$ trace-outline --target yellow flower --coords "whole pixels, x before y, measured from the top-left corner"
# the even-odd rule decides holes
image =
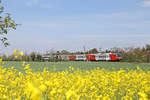
[[[24,60],[22,63],[23,68],[24,67],[26,62]]]
[[[41,91],[45,91],[47,87],[43,84],[42,85],[41,84],[39,88]]]
[[[19,52],[19,54],[18,52],[19,56],[23,56],[23,52]]]
[[[27,64],[24,69],[26,69],[26,70],[30,68],[30,64]]]
[[[15,56],[15,59],[19,58],[17,57],[19,56]]]
[[[0,58],[0,62],[2,62],[2,58]]]
[[[73,94],[75,93],[71,90],[70,90],[66,92],[66,96],[67,100],[70,98],[72,94]]]
[[[142,97],[143,100],[148,100],[147,96],[148,95],[143,92],[139,92],[138,94]]]
[[[18,51],[18,49],[16,49],[15,51],[14,49],[13,55],[17,55],[16,54]]]

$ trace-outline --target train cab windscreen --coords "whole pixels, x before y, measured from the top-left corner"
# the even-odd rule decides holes
[[[121,54],[117,53],[116,56],[118,57],[122,57]]]

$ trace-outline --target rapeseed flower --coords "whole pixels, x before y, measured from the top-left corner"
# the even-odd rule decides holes
[[[18,54],[19,56],[23,56],[23,52],[19,52]]]
[[[52,68],[54,72],[49,71],[48,69],[44,68],[43,72],[32,72],[30,65],[23,61],[22,65],[25,73],[21,72],[19,72],[14,68],[16,67],[5,68],[5,66],[1,66],[0,69],[0,99],[3,100],[26,100],[24,99],[31,100],[80,100],[84,99],[89,100],[149,100],[150,98],[150,71],[144,71],[139,67],[138,66],[136,70],[128,70],[128,72],[122,69],[118,71],[110,71],[105,69],[101,69],[97,68],[90,71],[86,70],[85,71],[78,69],[80,70],[75,70],[73,66],[69,66],[69,71],[56,72],[56,67]],[[15,51],[14,54],[16,53],[16,55],[18,51]]]
[[[0,62],[2,62],[2,58],[0,58]]]

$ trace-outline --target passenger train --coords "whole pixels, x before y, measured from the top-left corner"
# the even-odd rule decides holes
[[[122,60],[122,56],[118,53],[100,53],[96,54],[85,54],[71,55],[55,55],[56,58],[61,61],[61,60],[76,61],[118,61]],[[43,56],[43,59],[46,60],[49,58],[52,58],[49,56]]]

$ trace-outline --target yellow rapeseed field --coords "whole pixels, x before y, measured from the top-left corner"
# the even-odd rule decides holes
[[[69,67],[69,71],[53,72],[51,72],[46,69],[43,70],[43,72],[32,72],[30,65],[25,62],[24,61],[20,67],[24,67],[25,73],[24,75],[22,72],[15,71],[17,70],[12,67],[11,68],[7,68],[4,66],[0,66],[0,100],[146,100],[150,99],[150,71],[145,72],[143,71],[138,67],[137,66],[137,70],[129,70],[128,72],[124,70],[114,71],[109,71],[105,69],[98,69],[98,68],[90,71],[84,70],[86,71],[81,71],[80,69],[76,70],[71,66]],[[23,56],[23,53],[19,54]],[[2,58],[0,61],[1,61],[2,64]]]

